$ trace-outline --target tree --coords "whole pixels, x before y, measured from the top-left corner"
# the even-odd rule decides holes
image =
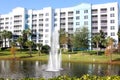
[[[0,49],[2,47],[3,41],[2,36],[2,32],[0,30]]]
[[[120,29],[117,34],[118,36],[118,41],[119,39],[118,44],[118,52],[120,52]]]
[[[4,40],[4,44],[5,46],[4,47],[6,48],[6,44],[7,32],[5,29],[2,33],[2,37]]]
[[[34,44],[34,42],[33,41],[29,41],[29,39],[26,43],[26,47],[27,45],[29,49],[29,54],[31,58],[32,56],[32,47]]]
[[[105,54],[110,55],[110,62],[112,62],[112,55],[114,47],[114,39],[110,37],[108,37],[107,40],[107,46],[105,52]]]
[[[99,45],[100,39],[100,35],[98,34],[94,35],[92,38],[92,42],[96,44],[97,50],[97,56],[98,54]]]
[[[39,44],[36,44],[38,48],[38,53],[40,57],[41,51],[41,49],[43,45],[41,43],[37,43]]]
[[[15,45],[16,47],[16,43],[14,42],[9,43],[11,44],[11,53],[14,57],[14,60],[16,58],[15,53],[16,55],[15,51],[16,51]]]
[[[18,44],[19,42],[20,50],[22,51],[24,40],[23,42],[23,37],[21,36],[19,36],[17,40]]]
[[[9,45],[10,47],[11,40],[10,40],[12,37],[12,32],[11,31],[7,31],[6,36],[8,39]]]
[[[106,38],[105,40],[106,37],[105,34],[101,29],[99,33],[100,37],[100,41],[99,46],[101,50],[101,48],[105,48],[104,42],[105,44],[106,40],[105,42]]]
[[[25,30],[23,30],[22,35],[23,39],[23,43],[24,47],[23,45],[24,48],[26,43],[24,42],[27,42],[28,38],[29,39],[31,35],[31,30],[29,28]]]
[[[41,52],[44,53],[48,54],[50,50],[50,46],[48,45],[44,45],[43,47],[42,45],[42,49]]]
[[[78,28],[75,33],[74,36],[74,47],[77,48],[84,50],[84,49],[88,49],[89,45],[89,32],[87,27],[81,27],[83,28]]]
[[[64,29],[60,29],[59,35],[60,34],[59,38],[60,48],[63,48],[65,44],[66,46],[67,44],[67,34],[68,36],[67,31],[66,33]]]

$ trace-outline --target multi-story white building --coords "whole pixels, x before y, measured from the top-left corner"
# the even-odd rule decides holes
[[[50,7],[44,8],[40,10],[28,10],[24,8],[18,7],[14,9],[9,13],[7,14],[0,15],[0,31],[7,30],[12,31],[12,32],[14,35],[14,39],[16,39],[20,34],[21,36],[21,32],[26,29],[29,28],[32,30],[33,35],[31,36],[31,40],[32,40],[37,43],[43,43],[44,46],[46,44],[51,45],[51,34],[54,27],[57,27],[63,29],[70,34],[73,34],[77,28],[83,27],[84,26],[88,27],[90,33],[90,37],[96,33],[100,31],[98,30],[102,30],[107,34],[105,35],[113,37],[118,43],[118,38],[117,34],[118,30],[118,3],[116,2],[113,3],[99,4],[95,5],[83,3],[73,7],[65,8],[61,8],[53,9]],[[91,46],[91,43],[90,44]],[[91,50],[91,47],[90,48]]]

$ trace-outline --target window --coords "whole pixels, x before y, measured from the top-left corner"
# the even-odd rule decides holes
[[[50,26],[48,25],[50,24],[45,24],[46,27]]]
[[[45,43],[48,43],[48,40],[45,40]]]
[[[111,32],[111,36],[115,36],[115,33],[113,32]]]
[[[85,17],[84,15],[84,19],[88,19],[88,18],[87,14]]]
[[[114,11],[114,7],[112,7],[111,6],[110,11]]]
[[[80,18],[80,16],[76,16],[76,20],[79,20]]]
[[[49,29],[45,29],[45,32],[49,32]]]
[[[49,18],[46,18],[45,21],[49,21]]]
[[[55,13],[54,16],[57,16],[57,13]]]
[[[80,22],[76,22],[76,25],[80,25]]]
[[[48,34],[45,34],[46,39],[48,36]]]
[[[88,21],[84,21],[84,25],[88,25]]]
[[[112,31],[113,30],[115,29],[115,26],[112,26],[110,27]]]
[[[114,13],[113,13],[109,15],[111,16],[109,17],[114,17]]]
[[[115,20],[110,20],[110,23],[115,23]]]
[[[57,24],[54,24],[54,26],[57,26]]]
[[[44,14],[47,16],[49,16],[49,13]]]
[[[88,10],[84,10],[84,13],[88,13]]]
[[[76,14],[80,14],[80,10],[79,12],[77,9]]]
[[[54,21],[57,21],[57,18],[55,18]]]

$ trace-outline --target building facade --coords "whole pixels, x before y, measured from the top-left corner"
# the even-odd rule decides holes
[[[54,27],[58,27],[60,29],[64,29],[69,34],[73,34],[76,30],[77,29],[84,26],[88,27],[88,29],[90,33],[90,37],[98,32],[100,31],[98,30],[103,30],[106,34],[106,36],[110,36],[116,40],[116,42],[118,42],[118,38],[117,34],[118,30],[118,16],[119,10],[117,1],[113,3],[99,4],[95,5],[84,3],[78,5],[73,7],[63,8],[52,9],[51,7],[44,8],[40,10],[28,10],[24,8],[18,7],[14,9],[9,13],[0,15],[0,31],[7,30],[12,32],[14,36],[14,39],[17,39],[22,33],[22,31],[28,28],[31,29],[33,35],[31,36],[30,40],[32,40],[36,43],[41,43],[44,45],[46,44],[51,45],[51,35]],[[91,43],[89,43],[90,47],[89,49],[91,49]],[[8,43],[7,46],[9,46]]]

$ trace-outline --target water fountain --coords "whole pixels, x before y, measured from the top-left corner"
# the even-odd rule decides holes
[[[52,33],[51,44],[51,50],[49,54],[49,58],[47,71],[60,71],[61,69],[61,50],[58,48],[60,48],[59,43],[59,29],[56,27],[55,26]]]

